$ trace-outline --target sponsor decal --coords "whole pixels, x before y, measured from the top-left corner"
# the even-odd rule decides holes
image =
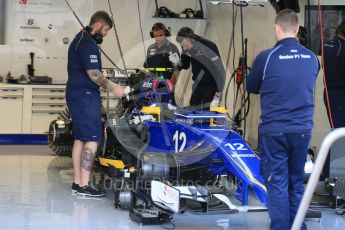
[[[22,5],[27,5],[28,4],[28,0],[19,0],[19,4]]]
[[[24,38],[20,38],[19,41],[22,42],[34,42],[34,39]]]
[[[215,61],[219,59],[218,56],[216,56],[210,59],[213,61]]]
[[[27,20],[27,26],[32,26],[34,23],[34,19],[31,18]]]
[[[254,158],[257,156],[254,154],[231,154],[232,157],[237,158]]]
[[[301,54],[294,54],[292,55],[279,55],[279,59],[281,60],[292,59],[310,59],[311,57],[311,55]]]
[[[66,26],[60,26],[54,25],[50,23],[50,25],[49,23],[47,27],[49,30],[56,29],[68,29],[68,27]]]
[[[19,0],[19,4],[21,5],[25,5],[40,6],[53,6],[53,3],[51,2],[39,0],[30,0],[30,3],[29,0]]]
[[[97,55],[89,55],[90,59],[90,62],[93,63],[98,63],[98,59]]]
[[[36,26],[34,26],[35,22],[33,18],[29,18],[27,21],[27,22],[26,26],[20,26],[20,29],[41,29],[40,27]]]

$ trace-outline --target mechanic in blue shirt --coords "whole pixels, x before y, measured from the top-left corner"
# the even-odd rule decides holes
[[[270,218],[271,218],[270,229],[290,230],[304,191],[303,180],[305,163],[313,125],[314,101],[313,96],[315,84],[319,68],[317,57],[309,50],[299,44],[296,36],[298,32],[298,17],[295,12],[287,8],[278,13],[275,20],[275,34],[278,42],[273,48],[263,51],[256,57],[246,83],[246,88],[248,92],[260,94],[261,108],[261,113],[259,129],[259,150],[261,154],[261,173],[265,180],[268,194],[268,201],[267,205]],[[305,222],[302,229],[306,229]]]
[[[103,135],[101,120],[101,100],[99,87],[110,90],[116,97],[122,97],[126,95],[124,87],[115,84],[107,79],[101,72],[102,67],[101,62],[100,50],[97,44],[101,44],[103,39],[112,27],[112,21],[108,14],[104,11],[98,11],[92,15],[89,25],[79,32],[69,46],[68,55],[68,79],[66,89],[66,99],[68,108],[71,115],[73,127],[73,135],[75,139],[73,147],[72,156],[74,168],[74,180],[72,186],[72,191],[84,196],[104,196],[106,192],[89,184],[89,178],[98,144],[102,141]]]
[[[333,128],[345,127],[345,61],[345,20],[337,27],[336,32],[334,39],[324,43],[324,63],[325,77],[327,90],[328,96],[324,90],[324,102],[331,127],[333,122]],[[330,155],[328,155],[326,161],[324,165],[323,172],[321,177],[321,181],[330,176],[329,175],[330,171]],[[327,98],[328,97],[328,99],[331,113],[329,113]]]
[[[180,70],[187,69],[191,66],[192,68],[192,78],[194,82],[192,88],[192,95],[190,101],[190,106],[202,107],[200,108],[205,109],[212,107],[219,107],[225,80],[225,70],[216,44],[195,34],[191,28],[187,27],[182,27],[177,34],[176,40],[182,47],[182,52],[180,64]]]
[[[152,27],[150,33],[150,37],[155,39],[155,43],[150,45],[147,50],[146,60],[143,66],[149,71],[149,75],[153,77],[162,77],[171,81],[173,89],[175,86],[179,72],[177,69],[175,64],[171,60],[172,57],[179,59],[180,54],[178,49],[176,45],[169,41],[168,37],[171,37],[170,32],[163,23],[157,22]],[[172,91],[170,94],[171,102],[172,104],[176,104],[175,103],[174,95]]]
[[[329,41],[324,44],[324,63],[326,83],[328,91],[328,95],[330,104],[331,112],[334,128],[345,127],[345,67],[345,20],[336,28],[336,35],[333,39]],[[327,103],[326,98],[324,96],[326,108],[328,114]]]

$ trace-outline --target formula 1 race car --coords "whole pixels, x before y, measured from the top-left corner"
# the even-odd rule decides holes
[[[206,213],[224,211],[231,213],[266,210],[267,194],[265,183],[260,173],[260,154],[243,139],[229,123],[224,108],[210,108],[210,110],[200,110],[189,108],[180,108],[170,104],[171,86],[169,80],[158,78],[147,78],[138,72],[127,79],[121,79],[122,84],[130,85],[133,89],[128,98],[123,98],[116,109],[106,108],[104,115],[105,139],[97,155],[96,163],[98,169],[110,177],[115,193],[115,207],[129,210],[130,218],[138,223],[147,224],[158,224],[170,220],[174,213],[180,213],[185,211],[200,212]],[[64,142],[71,141],[70,120],[62,121],[58,119],[52,122],[50,129],[50,141],[52,145]],[[249,197],[256,197],[257,206],[250,203]]]

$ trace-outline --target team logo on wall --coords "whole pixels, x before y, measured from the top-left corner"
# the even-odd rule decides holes
[[[24,26],[20,26],[20,29],[40,29],[40,28],[39,26],[35,26],[35,20],[33,18],[29,18],[28,20],[27,18],[26,25]]]
[[[47,27],[49,30],[56,29],[69,29],[67,28],[69,27],[65,26],[54,25],[50,23],[50,25],[49,23]]]
[[[28,0],[19,0],[19,4],[22,5],[27,5],[28,4]]]
[[[27,20],[27,26],[32,26],[34,23],[34,19],[31,18]]]

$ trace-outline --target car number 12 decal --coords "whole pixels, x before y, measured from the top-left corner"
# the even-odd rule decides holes
[[[179,132],[177,129],[175,133],[173,136],[173,140],[175,144],[175,152],[182,152],[184,149],[186,145],[187,140],[187,136],[186,136],[185,132]]]
[[[227,147],[228,147],[233,151],[245,151],[249,149],[245,147],[244,144],[240,143],[236,143],[230,144],[232,143],[228,143],[224,145]]]

